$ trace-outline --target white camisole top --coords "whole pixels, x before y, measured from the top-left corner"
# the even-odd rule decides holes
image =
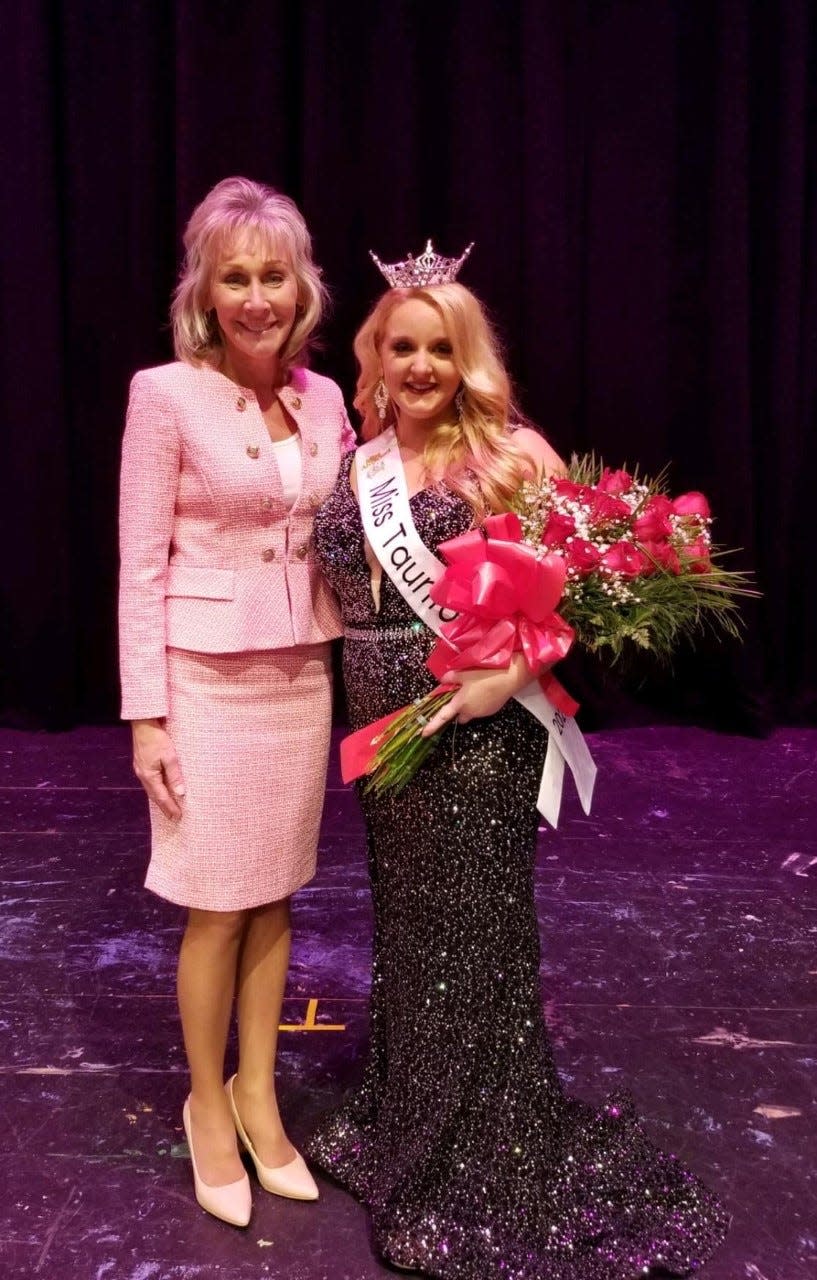
[[[291,510],[300,493],[302,484],[302,460],[300,435],[296,433],[284,440],[272,442],[281,477],[284,499],[287,509]]]

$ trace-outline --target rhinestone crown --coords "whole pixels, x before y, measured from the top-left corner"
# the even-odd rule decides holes
[[[459,258],[447,258],[434,252],[430,238],[424,252],[416,258],[409,254],[406,260],[386,265],[370,250],[370,255],[380,271],[392,288],[424,287],[428,285],[451,283],[455,281],[458,273],[473,247],[473,242],[469,244]]]

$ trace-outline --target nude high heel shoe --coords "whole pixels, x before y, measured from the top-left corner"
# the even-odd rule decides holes
[[[232,1076],[227,1082],[226,1089],[238,1137],[249,1155],[255,1167],[259,1182],[264,1189],[274,1194],[296,1200],[309,1201],[318,1199],[319,1193],[318,1188],[301,1155],[297,1153],[294,1158],[283,1166],[272,1168],[265,1165],[261,1162],[244,1127],[236,1108],[233,1091],[233,1085],[236,1077]]]
[[[195,1158],[192,1136],[189,1102],[189,1097],[183,1107],[183,1123],[192,1165],[196,1200],[203,1209],[215,1217],[235,1226],[245,1227],[249,1224],[251,1213],[251,1192],[249,1178],[245,1172],[239,1180],[220,1186],[212,1186],[204,1182],[199,1175]]]

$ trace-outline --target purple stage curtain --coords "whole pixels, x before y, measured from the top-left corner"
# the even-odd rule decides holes
[[[450,255],[477,241],[462,278],[486,300],[504,337],[521,404],[563,454],[593,447],[612,463],[637,460],[649,472],[671,461],[673,488],[702,488],[713,500],[719,541],[744,548],[735,566],[755,568],[765,598],[747,610],[747,643],[681,655],[672,680],[649,677],[637,704],[729,727],[815,718],[817,706],[817,573],[813,556],[817,459],[817,7],[808,0],[708,0],[495,0],[358,2],[247,0],[105,3],[101,0],[3,1],[0,58],[2,153],[2,491],[3,546],[0,713],[6,722],[58,726],[116,715],[115,588],[118,448],[129,377],[134,369],[170,358],[166,315],[185,217],[214,180],[242,172],[288,190],[305,210],[335,303],[317,365],[352,389],[351,337],[380,286],[366,250],[389,258],[420,251],[427,236]],[[577,664],[575,680],[596,721],[622,700],[599,668]]]

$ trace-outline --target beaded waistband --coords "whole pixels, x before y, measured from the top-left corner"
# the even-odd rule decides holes
[[[427,631],[421,622],[402,627],[346,627],[344,631],[344,639],[374,642],[385,639],[413,639]]]

